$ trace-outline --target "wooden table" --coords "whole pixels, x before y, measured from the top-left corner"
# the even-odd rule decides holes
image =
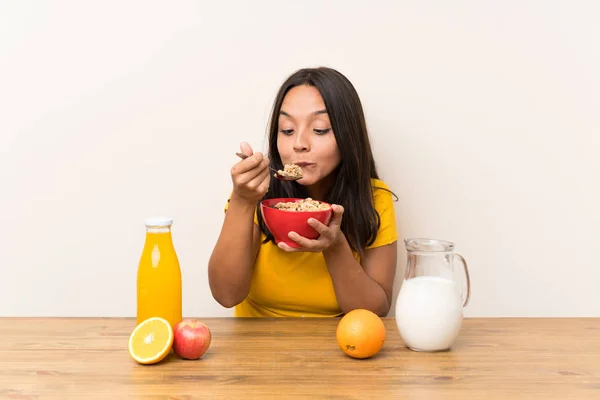
[[[387,339],[381,353],[370,359],[358,360],[347,357],[339,348],[334,337],[338,319],[253,319],[209,318],[201,319],[212,329],[213,343],[203,358],[195,361],[183,360],[174,355],[153,366],[138,365],[130,358],[127,348],[128,337],[134,325],[134,319],[95,318],[0,318],[0,398],[16,399],[37,398],[117,399],[122,398],[156,399],[237,398],[310,398],[481,399],[600,399],[600,319],[465,319],[460,336],[451,351],[440,353],[417,353],[404,348],[393,319],[384,319],[387,330]]]

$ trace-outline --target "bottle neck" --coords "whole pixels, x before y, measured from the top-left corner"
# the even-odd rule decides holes
[[[170,233],[171,231],[170,227],[166,226],[162,226],[164,227],[146,227],[146,231],[147,235],[149,233],[155,234],[160,233]]]
[[[173,245],[171,231],[169,227],[154,227],[150,228],[147,228],[146,232],[145,245],[148,248],[156,246],[163,247],[165,246],[170,247]]]

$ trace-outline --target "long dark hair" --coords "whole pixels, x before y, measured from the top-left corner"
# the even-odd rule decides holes
[[[336,181],[323,199],[316,199],[344,206],[341,229],[353,251],[361,254],[364,247],[373,243],[380,225],[380,218],[374,206],[371,178],[379,179],[369,140],[363,109],[357,92],[349,80],[336,70],[324,67],[300,69],[290,76],[282,85],[275,99],[268,129],[269,156],[272,166],[277,169],[284,169],[277,147],[279,113],[284,99],[289,90],[297,86],[304,85],[315,87],[323,99],[342,160],[334,172]],[[298,183],[281,181],[272,177],[269,189],[263,198],[293,197],[304,198],[308,197],[308,190]],[[273,237],[263,220],[262,215],[258,206],[258,219],[260,227],[267,237],[265,242],[272,241]]]

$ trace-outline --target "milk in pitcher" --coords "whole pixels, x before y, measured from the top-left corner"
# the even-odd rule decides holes
[[[439,276],[419,276],[404,281],[398,296],[396,306],[396,321],[401,337],[408,348],[417,351],[442,351],[450,348],[459,333],[463,318],[463,304],[460,293],[454,280]]]

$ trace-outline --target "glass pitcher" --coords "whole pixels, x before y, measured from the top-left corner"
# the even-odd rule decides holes
[[[407,265],[403,282],[396,303],[396,323],[401,337],[408,348],[415,351],[444,351],[449,349],[454,342],[462,326],[463,312],[470,300],[470,279],[466,260],[459,254],[454,252],[454,243],[442,240],[421,238],[405,239],[405,245],[407,252]],[[460,290],[454,278],[454,259],[459,260],[463,266],[466,279],[465,290]]]

